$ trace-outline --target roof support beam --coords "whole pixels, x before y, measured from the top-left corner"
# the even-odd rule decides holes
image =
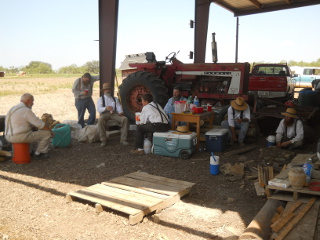
[[[102,87],[103,83],[110,83],[112,87],[114,87],[115,69],[116,50],[117,40],[118,13],[119,0],[99,0],[99,38],[100,72],[100,90]]]
[[[209,10],[211,2],[212,1],[206,0],[195,0],[195,23],[194,44],[194,63],[204,63],[205,61],[206,44],[208,27],[209,15]]]

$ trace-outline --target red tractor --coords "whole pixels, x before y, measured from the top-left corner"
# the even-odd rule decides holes
[[[130,64],[130,67],[135,67],[136,71],[128,76],[123,82],[119,88],[124,112],[127,117],[132,121],[134,121],[135,112],[141,111],[142,107],[141,100],[141,95],[148,93],[152,93],[156,102],[163,106],[166,104],[174,86],[178,85],[182,87],[184,96],[197,96],[202,104],[209,103],[213,105],[220,101],[222,106],[228,105],[231,100],[241,96],[246,100],[250,100],[248,94],[250,63],[197,63],[185,64],[178,60],[174,51],[167,56],[165,61],[156,61],[154,53],[148,52],[146,56],[147,63],[136,63]]]

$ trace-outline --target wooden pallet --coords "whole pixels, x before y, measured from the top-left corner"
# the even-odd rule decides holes
[[[290,187],[288,188],[284,188],[275,186],[267,185],[265,189],[267,197],[273,199],[275,199],[285,201],[296,201],[298,200],[304,203],[307,203],[312,196],[316,196],[316,197],[320,196],[320,191],[316,191],[310,190],[307,186],[302,189],[297,190]]]
[[[88,201],[94,204],[97,212],[101,212],[104,209],[112,209],[129,215],[129,223],[133,225],[141,222],[144,216],[153,212],[158,212],[170,206],[179,201],[181,197],[191,192],[192,188],[195,184],[188,182],[157,176],[141,172],[135,172],[119,177],[79,190],[75,192],[68,193],[66,197],[69,202],[79,199],[81,200]]]

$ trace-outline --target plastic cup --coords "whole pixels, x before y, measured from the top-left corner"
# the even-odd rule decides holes
[[[212,105],[207,105],[207,111],[212,111]]]

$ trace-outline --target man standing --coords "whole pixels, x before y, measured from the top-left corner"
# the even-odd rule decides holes
[[[179,86],[175,86],[173,90],[173,97],[170,98],[164,108],[165,113],[168,114],[169,118],[170,125],[172,121],[172,112],[175,112],[174,102],[177,101],[187,101],[187,99],[181,95],[182,93],[182,88]]]
[[[285,113],[280,113],[285,116],[281,121],[276,131],[276,139],[277,147],[282,148],[280,147],[287,148],[290,150],[303,146],[303,142],[304,134],[303,125],[301,120],[299,120],[295,109],[293,108],[287,108]]]
[[[30,93],[26,93],[21,96],[20,103],[10,109],[6,116],[5,121],[5,130],[6,140],[11,143],[31,143],[38,142],[38,145],[34,155],[37,157],[48,157],[48,150],[50,142],[50,138],[52,135],[50,128],[46,126],[44,122],[39,119],[31,110],[34,103],[34,98]],[[34,126],[41,130],[36,131],[32,131],[33,126]]]
[[[100,134],[101,146],[104,147],[107,145],[106,140],[107,140],[106,131],[106,122],[109,120],[114,120],[118,122],[121,128],[121,135],[120,142],[124,145],[128,145],[127,139],[128,125],[128,118],[124,116],[123,112],[122,107],[118,99],[118,98],[111,96],[112,89],[110,83],[104,83],[102,90],[104,94],[98,99],[97,104],[97,109],[100,115],[98,122],[99,134]]]
[[[244,146],[243,142],[249,127],[250,117],[250,109],[247,104],[242,97],[239,97],[235,100],[231,101],[231,105],[228,109],[228,120],[222,121],[221,124],[222,127],[229,130],[229,144],[233,146],[233,143],[238,141],[240,146]],[[240,131],[238,137],[238,139],[236,135],[235,129],[240,129]]]
[[[93,125],[95,121],[96,117],[96,111],[94,103],[92,97],[93,86],[94,82],[98,81],[100,77],[99,76],[92,76],[88,73],[86,73],[80,78],[76,79],[74,83],[72,89],[73,94],[74,92],[75,101],[75,105],[77,109],[78,113],[78,122],[83,128],[85,125],[84,120],[84,116],[87,108],[89,113],[89,118],[87,122],[87,125]]]

